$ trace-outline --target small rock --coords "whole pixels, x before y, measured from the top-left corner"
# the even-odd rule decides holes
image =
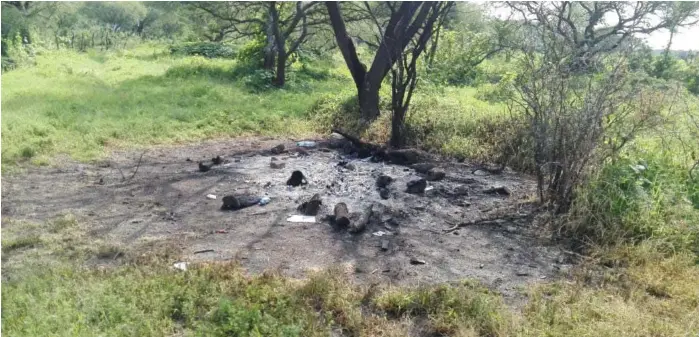
[[[259,202],[259,205],[262,206],[263,206],[269,203],[272,200],[268,197],[262,197]]]
[[[478,169],[474,171],[473,170],[473,174],[477,176],[483,176],[488,175],[488,172],[487,172],[483,170]]]
[[[479,264],[479,269],[483,269],[484,268],[484,264],[480,263],[482,264]]]
[[[280,144],[274,147],[270,150],[271,153],[276,155],[280,154],[284,152],[285,148],[284,144]]]
[[[444,171],[436,169],[431,169],[431,170],[427,172],[426,180],[431,181],[438,181],[443,179],[446,177],[446,173]]]
[[[207,199],[214,200],[217,198],[216,195],[212,194],[207,194],[206,197]]]
[[[510,190],[506,187],[502,186],[498,186],[496,187],[490,188],[483,191],[483,193],[488,194],[493,194],[505,196],[509,196],[511,194]]]
[[[410,262],[410,264],[415,265],[422,265],[426,264],[426,261],[413,257],[411,257]]]
[[[346,165],[345,164],[345,168],[348,170],[352,171],[356,170],[356,168],[354,164],[350,163]]]
[[[419,194],[424,193],[426,186],[427,188],[427,183],[425,179],[416,179],[418,180],[414,180],[407,183],[407,188],[406,192],[408,193],[415,194]]]
[[[222,157],[221,156],[217,156],[213,158],[212,159],[212,163],[215,165],[221,165],[223,162],[224,161]]]
[[[507,226],[505,229],[506,232],[511,233],[515,233],[517,232],[517,228],[513,226]]]

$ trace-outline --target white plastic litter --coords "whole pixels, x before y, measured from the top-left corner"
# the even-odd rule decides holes
[[[287,219],[288,222],[303,223],[314,223],[317,221],[316,220],[315,216],[297,215],[293,215],[288,218]]]
[[[373,233],[372,234],[372,235],[380,237],[386,235],[391,235],[391,233],[389,232],[382,231],[378,231]]]
[[[187,270],[188,263],[186,262],[178,262],[174,264],[173,267],[180,270],[185,271]]]
[[[259,202],[259,205],[263,206],[264,205],[268,204],[271,200],[270,198],[265,196],[266,197],[262,197]]]
[[[425,191],[428,191],[434,189],[434,186],[429,186],[425,188]]]
[[[208,199],[214,200],[218,197],[215,196],[217,195],[210,194],[206,195],[207,200]]]

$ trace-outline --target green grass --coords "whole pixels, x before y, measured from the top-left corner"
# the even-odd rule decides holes
[[[314,103],[314,96],[337,91],[346,84],[335,76],[321,81],[305,81],[306,85],[284,90],[271,90],[261,93],[254,93],[243,83],[245,79],[233,77],[234,60],[209,60],[199,57],[175,58],[161,54],[161,48],[143,46],[136,50],[119,53],[101,53],[47,52],[37,57],[37,66],[9,72],[2,77],[2,164],[12,165],[20,161],[32,160],[36,163],[47,163],[57,154],[65,153],[79,160],[95,159],[101,155],[107,146],[132,146],[191,141],[201,139],[247,135],[302,135],[314,132],[313,125],[305,121],[308,108]]]
[[[24,237],[35,237],[41,245],[20,247],[3,252],[2,334],[13,336],[190,336],[326,336],[339,329],[349,336],[405,336],[418,329],[426,335],[479,336],[690,336],[699,333],[699,268],[690,253],[665,254],[651,245],[627,246],[601,251],[574,270],[570,278],[526,289],[530,301],[522,308],[507,307],[500,296],[473,281],[466,280],[450,285],[426,285],[415,287],[376,285],[360,286],[350,282],[345,271],[339,267],[313,273],[303,280],[285,278],[274,271],[252,276],[235,263],[192,263],[186,272],[171,268],[180,253],[138,244],[123,248],[124,254],[113,267],[96,261],[113,261],[111,256],[101,257],[103,244],[83,234],[87,229],[69,214],[43,224],[7,221],[3,225],[3,247]]]

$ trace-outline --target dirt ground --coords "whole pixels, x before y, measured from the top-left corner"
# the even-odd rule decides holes
[[[256,138],[210,142],[194,145],[150,148],[143,156],[139,165],[140,151],[115,152],[109,159],[94,165],[69,161],[57,168],[30,168],[23,174],[2,178],[2,219],[41,221],[70,212],[89,225],[91,236],[130,247],[146,241],[175,241],[182,250],[182,262],[237,259],[252,273],[274,268],[294,277],[303,277],[307,271],[342,264],[357,282],[391,282],[397,284],[449,282],[474,277],[511,298],[518,297],[517,286],[550,280],[568,267],[563,251],[540,236],[530,218],[521,216],[532,210],[527,201],[532,200],[535,186],[531,177],[512,173],[488,174],[466,163],[440,161],[439,165],[446,173],[446,179],[427,183],[434,188],[420,195],[406,193],[406,182],[421,176],[407,167],[347,158],[340,151],[320,147],[310,150],[307,157],[292,151],[275,157],[287,165],[281,169],[270,168],[271,155],[265,152],[281,142],[293,150],[294,141]],[[374,214],[366,230],[356,235],[323,220],[337,202],[346,202],[351,213],[374,203]],[[296,207],[316,193],[322,195],[323,207],[316,223],[291,223],[286,218],[297,213]],[[220,211],[223,195],[240,193],[271,198],[271,202],[234,211]],[[376,177],[381,173],[394,177],[389,200],[381,199],[375,185]],[[216,155],[222,155],[228,162],[203,173],[198,171],[197,161],[209,160]],[[309,185],[293,188],[285,185],[293,170],[301,170],[308,178]],[[450,232],[443,231],[457,224],[496,218],[497,213],[509,215],[495,220],[469,225]],[[508,196],[488,194],[483,191],[494,186],[506,186],[512,193]],[[355,165],[354,171],[337,165],[343,159]],[[381,249],[382,240],[389,240],[388,250]],[[421,259],[426,264],[412,264],[411,259]],[[208,194],[216,194],[217,200],[207,199]],[[380,237],[374,234],[380,231],[388,233]],[[129,181],[137,165],[139,170]]]

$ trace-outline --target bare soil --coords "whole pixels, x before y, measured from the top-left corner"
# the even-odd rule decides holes
[[[389,282],[397,284],[415,284],[457,281],[466,278],[475,278],[513,299],[519,296],[517,286],[551,279],[561,270],[565,270],[567,261],[561,249],[539,234],[530,217],[535,184],[531,177],[506,171],[498,175],[477,171],[468,163],[438,161],[437,165],[446,172],[446,179],[427,183],[432,189],[420,195],[406,193],[406,182],[423,176],[408,167],[351,158],[322,145],[309,151],[309,156],[296,154],[294,141],[256,138],[219,141],[183,146],[154,147],[147,150],[138,164],[142,151],[114,152],[108,160],[93,165],[68,161],[55,168],[30,167],[20,175],[4,177],[2,183],[2,219],[41,221],[70,212],[89,227],[91,237],[138,248],[142,242],[174,241],[182,250],[182,261],[189,262],[236,259],[251,272],[258,273],[268,269],[277,269],[293,277],[304,277],[307,271],[341,264],[356,282]],[[365,231],[354,235],[325,219],[337,202],[346,202],[350,212],[358,212],[372,204],[374,213]],[[316,223],[293,223],[287,221],[301,202],[309,199],[318,192],[323,203]],[[235,211],[220,211],[222,196],[230,194],[268,196],[272,202]],[[394,178],[389,199],[382,200],[374,182],[381,172]],[[291,188],[285,184],[293,170],[301,170],[310,182],[307,186]],[[227,161],[206,172],[199,172],[197,161],[209,161],[219,154]],[[268,150],[281,143],[293,150],[279,155],[268,154]],[[512,193],[508,196],[486,193],[487,188],[504,186]],[[287,164],[281,169],[270,168],[271,156]],[[343,159],[354,165],[354,170],[337,165]],[[444,232],[455,225],[473,223],[449,232]],[[388,250],[382,249],[382,240],[388,240]],[[217,200],[207,199],[207,194],[216,194]],[[425,264],[412,264],[411,260],[421,260]]]

